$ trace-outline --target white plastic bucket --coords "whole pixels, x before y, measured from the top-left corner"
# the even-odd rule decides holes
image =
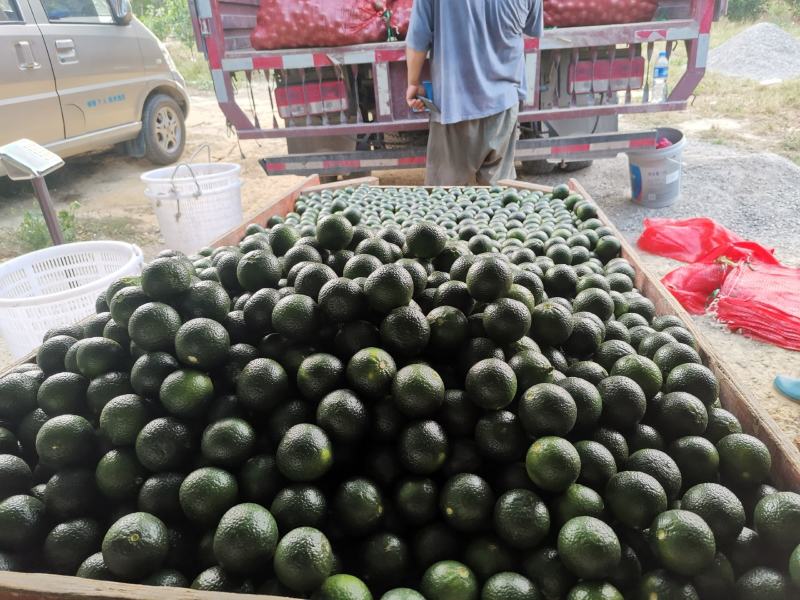
[[[29,253],[0,264],[0,331],[14,358],[21,358],[40,345],[46,331],[57,326],[73,324],[95,313],[95,300],[116,278],[140,274],[143,266],[143,254],[138,246],[116,241],[93,241],[66,244]]]
[[[672,142],[671,146],[660,149],[652,149],[632,150],[627,152],[629,164],[632,203],[649,208],[660,208],[669,206],[675,203],[680,196],[680,190],[682,163],[681,158],[685,140],[681,131],[671,128],[657,128],[657,139],[665,138]]]
[[[147,186],[145,194],[151,201],[163,236],[168,247],[189,254],[194,253],[241,223],[243,219],[241,199],[240,165],[229,163],[209,163],[183,163],[177,166],[158,169],[142,174],[141,179]]]

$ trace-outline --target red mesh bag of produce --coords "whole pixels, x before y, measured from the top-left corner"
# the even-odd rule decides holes
[[[622,23],[644,22],[652,20],[658,7],[658,0],[544,0],[544,22],[546,27],[571,27],[593,25],[604,25]]]
[[[751,337],[793,350],[800,350],[800,270],[777,264],[742,262],[728,273],[711,308],[719,320],[726,324],[731,330],[738,331]]]
[[[408,28],[413,0],[261,0],[256,26],[251,35],[252,48],[263,50],[314,47],[332,47],[385,41],[394,35],[404,38]]]

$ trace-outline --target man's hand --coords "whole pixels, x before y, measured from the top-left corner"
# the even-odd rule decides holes
[[[406,93],[406,100],[408,105],[412,110],[419,111],[423,111],[425,107],[423,103],[417,97],[421,95],[424,96],[424,89],[421,85],[422,75],[423,68],[427,57],[427,51],[414,50],[410,45],[406,44],[406,60],[408,76],[408,85]],[[419,4],[415,2],[415,8]]]
[[[425,107],[422,101],[418,99],[423,86],[417,84],[409,84],[406,93],[406,99],[408,106],[413,110],[418,111],[423,111]]]

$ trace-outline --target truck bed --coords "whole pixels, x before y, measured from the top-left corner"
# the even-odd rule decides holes
[[[254,50],[249,37],[256,24],[260,0],[189,0],[198,47],[207,56],[219,105],[241,139],[287,138],[292,160],[267,159],[261,163],[268,173],[321,173],[327,175],[386,168],[411,168],[425,164],[424,145],[409,143],[415,133],[428,130],[427,114],[411,112],[404,100],[407,75],[404,42],[321,48]],[[612,155],[628,149],[655,146],[654,133],[618,133],[617,116],[623,114],[683,110],[704,75],[712,22],[725,8],[726,0],[661,0],[652,22],[546,29],[541,39],[525,39],[526,98],[518,117],[527,132],[516,149],[519,160],[580,160]],[[681,44],[686,56],[670,62],[673,85],[666,99],[652,102],[650,81],[654,63],[662,50],[670,57]],[[330,109],[322,100],[324,82],[339,91]],[[330,143],[334,138],[354,140],[351,147]],[[400,144],[386,144],[387,136],[400,137]],[[257,80],[266,82],[254,94],[252,84]]]

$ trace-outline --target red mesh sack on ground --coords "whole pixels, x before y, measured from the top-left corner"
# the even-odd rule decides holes
[[[715,247],[696,262],[709,263],[723,259],[729,262],[736,263],[742,261],[746,261],[774,265],[779,265],[780,263],[775,257],[772,250],[764,247],[756,242],[748,241],[738,241]]]
[[[645,231],[637,242],[640,247],[652,253],[694,263],[675,269],[662,278],[662,282],[690,313],[703,314],[708,310],[732,330],[787,349],[800,350],[800,270],[784,266],[775,257],[772,251],[755,242],[743,240],[711,219],[700,218],[683,220],[661,219],[645,219]]]
[[[544,0],[544,21],[546,27],[572,27],[590,25],[603,25],[621,23],[646,22],[652,20],[658,7],[658,0]]]
[[[713,248],[697,262],[677,268],[666,275],[661,281],[691,314],[704,314],[710,301],[723,284],[731,268],[741,261],[747,261],[775,265],[779,264],[770,250],[754,242],[742,241],[730,243]]]
[[[712,309],[719,320],[727,324],[730,329],[741,332],[751,337],[793,350],[800,350],[800,270],[777,264],[754,263],[742,262],[732,269],[725,278]]]
[[[726,265],[716,263],[708,264],[698,263],[680,267],[672,271],[660,280],[690,314],[701,315],[705,313],[708,303],[723,282],[728,269]]]
[[[263,50],[314,47],[330,47],[387,41],[389,36],[385,14],[386,10],[392,11],[389,26],[396,30],[402,40],[407,32],[413,0],[261,0],[256,26],[251,35],[252,48]]]
[[[653,254],[675,259],[684,262],[697,262],[716,248],[744,240],[723,226],[708,218],[694,218],[685,220],[671,219],[644,219],[644,230],[637,243],[639,247]]]

